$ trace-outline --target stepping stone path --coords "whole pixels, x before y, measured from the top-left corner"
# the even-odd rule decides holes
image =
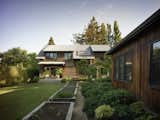
[[[79,86],[76,100],[73,112],[72,119],[73,120],[88,120],[87,117],[87,116],[83,111],[84,101],[84,97],[82,95],[81,90],[81,86]]]

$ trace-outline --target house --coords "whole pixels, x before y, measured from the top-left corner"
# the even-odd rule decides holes
[[[59,68],[60,69],[62,70],[62,74],[59,76],[63,78],[68,77],[69,77],[73,78],[79,76],[79,75],[76,69],[76,62],[82,59],[86,59],[91,64],[95,63],[96,59],[100,59],[103,60],[104,56],[105,53],[109,50],[109,46],[105,45],[47,45],[42,49],[37,57],[38,61],[39,59],[40,71],[40,76],[44,78],[44,74],[47,70],[51,72],[47,77],[51,77],[55,78],[56,76],[56,72]]]
[[[109,50],[108,55],[111,55],[112,57],[113,64],[112,69],[113,67],[112,74],[112,80],[113,86],[120,88],[124,88],[134,93],[137,97],[138,98],[144,101],[146,105],[150,108],[155,111],[160,112],[160,9],[157,11],[141,24],[130,33],[117,45],[111,49]]]

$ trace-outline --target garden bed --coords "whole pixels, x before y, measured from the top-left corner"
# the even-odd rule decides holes
[[[60,90],[48,99],[51,101],[69,101],[67,102],[71,101],[75,101],[77,93],[78,86],[78,82],[72,81],[70,82]]]
[[[136,99],[134,95],[127,91],[122,89],[113,88],[111,82],[112,81],[104,80],[96,80],[98,81],[88,82],[84,82],[82,85],[82,93],[85,98],[85,101],[84,112],[86,112],[89,119],[90,120],[98,119],[103,120],[107,120],[105,119],[112,120],[159,120],[159,117],[154,114],[151,112],[146,110],[143,101],[140,101]]]
[[[44,102],[36,108],[30,113],[23,118],[23,120],[54,120],[52,119],[57,120],[71,120],[72,116],[73,106],[74,108],[74,103],[72,102]]]

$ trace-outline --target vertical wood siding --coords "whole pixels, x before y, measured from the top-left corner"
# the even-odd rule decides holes
[[[113,63],[112,68],[113,66],[112,75],[112,82],[115,87],[118,87],[127,89],[133,93],[137,96],[137,98],[144,100],[145,104],[150,108],[158,112],[160,112],[160,89],[157,89],[151,88],[149,81],[150,81],[150,43],[153,41],[160,40],[160,23],[155,24],[157,25],[152,26],[152,28],[149,28],[145,30],[145,31],[135,38],[128,44],[127,45],[122,47],[121,49],[114,53],[112,57]],[[131,49],[133,49],[133,71],[133,81],[129,83],[117,80],[114,79],[114,62],[117,56],[126,52]]]

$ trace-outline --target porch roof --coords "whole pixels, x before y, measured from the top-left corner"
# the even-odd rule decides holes
[[[62,62],[52,61],[42,61],[37,64],[42,65],[64,65],[65,63],[66,62]]]

